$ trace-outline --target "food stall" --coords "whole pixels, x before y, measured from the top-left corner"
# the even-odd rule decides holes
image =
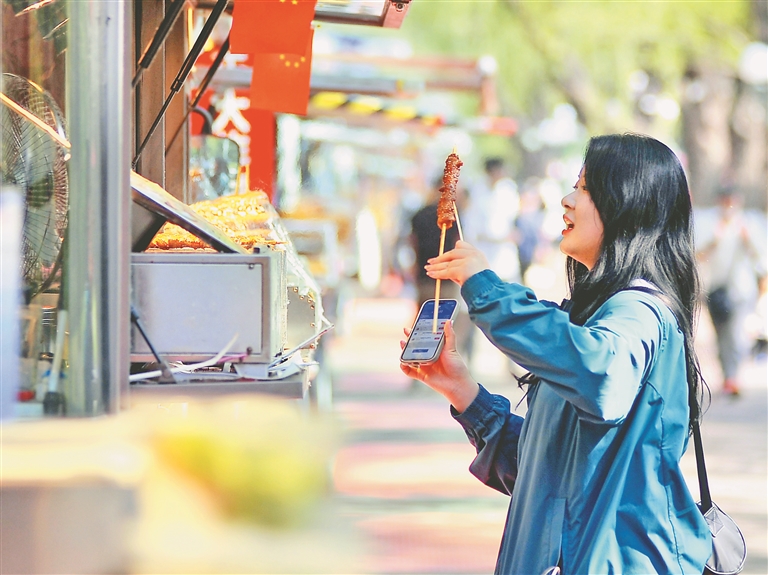
[[[180,124],[188,119],[190,109],[202,113],[202,127],[195,117],[188,127],[178,126],[166,146],[166,162],[172,162],[177,133],[184,131],[190,144],[198,137],[223,139],[240,146],[235,167],[218,171],[229,175],[229,187],[220,198],[209,192],[206,199],[192,204],[190,210],[227,235],[236,246],[212,245],[200,223],[179,215],[185,209],[173,203],[171,194],[134,173],[132,177],[134,204],[134,240],[131,267],[133,297],[131,343],[131,394],[173,393],[181,388],[188,393],[221,393],[251,390],[298,398],[307,398],[311,375],[317,374],[315,352],[320,338],[334,327],[324,314],[322,293],[332,282],[332,261],[322,268],[317,258],[309,259],[305,249],[300,256],[293,239],[311,236],[313,231],[282,219],[273,205],[287,186],[274,172],[280,161],[275,129],[259,131],[254,122],[231,138],[210,135],[213,122],[226,129],[227,111],[216,113],[210,102],[234,87],[221,82],[220,76],[239,67],[231,64],[230,39],[237,45],[236,20],[264,15],[244,11],[253,7],[222,1],[197,3],[187,13],[188,31],[197,34],[190,53],[199,52],[191,67],[189,56],[181,68],[191,76],[191,90],[195,95]],[[364,2],[317,2],[313,20],[347,24],[398,27],[407,13],[409,3],[377,0]],[[175,193],[182,198],[196,198],[190,183],[206,174],[200,154],[189,145],[188,185]],[[151,216],[149,225],[137,223],[137,210],[158,213],[168,221],[147,246],[143,245],[159,220]],[[334,252],[331,222],[325,221],[319,230],[323,241],[321,251]],[[241,126],[254,116],[241,106],[232,113],[229,123]],[[259,54],[233,58],[248,63],[247,73],[259,74]],[[140,158],[158,121],[154,120],[138,149],[133,166],[142,167]],[[247,98],[248,86],[250,77],[235,98]],[[169,108],[170,94],[161,109],[161,115]],[[140,66],[135,78],[141,79],[145,66]],[[165,15],[163,23],[174,17],[172,10]],[[171,277],[177,278],[173,289],[167,283]],[[323,269],[319,282],[314,274]],[[150,196],[164,193],[162,200]],[[158,31],[169,28],[161,22]],[[213,113],[206,119],[204,109]]]
[[[301,399],[307,395],[314,347],[330,326],[323,312],[320,286],[273,207],[286,185],[277,178],[276,111],[258,110],[262,124],[250,123],[248,141],[218,138],[194,127],[206,113],[200,102],[224,57],[251,58],[230,53],[228,38],[237,4],[231,0],[161,0],[112,3],[35,0],[2,0],[3,57],[2,110],[4,158],[19,158],[3,165],[3,198],[20,198],[23,233],[23,261],[6,259],[12,266],[29,265],[20,279],[24,300],[3,299],[3,318],[8,320],[10,338],[20,342],[7,352],[22,359],[20,369],[4,377],[5,391],[19,399],[8,415],[25,418],[46,415],[94,415],[127,409],[132,393],[165,393],[171,389],[210,393],[245,390],[236,381],[253,389]],[[264,219],[260,245],[242,246],[229,230],[201,217],[190,205],[224,195],[256,194]],[[410,1],[302,2],[314,6],[310,21],[398,28],[407,14]],[[213,279],[224,260],[244,257],[263,273],[258,285],[244,300],[258,303],[249,320],[260,323],[247,338],[245,326],[227,327],[244,304]],[[221,334],[198,346],[192,340],[207,334],[186,330],[190,308],[216,310]],[[154,237],[165,224],[182,229],[204,245],[169,248],[150,245]],[[173,257],[185,262],[171,267],[173,277],[190,277],[175,289],[153,287]],[[223,351],[228,367],[205,365],[191,375],[189,365],[207,363]],[[6,219],[18,203],[10,200],[1,202]],[[180,303],[172,313],[157,301]],[[183,299],[175,297],[183,285],[190,287]],[[210,315],[198,316],[208,328]]]
[[[280,186],[253,186],[238,168],[235,185],[213,185],[204,155],[210,151],[190,130],[189,116],[195,96],[188,78],[216,25],[233,11],[233,1],[141,0],[119,2],[52,0],[2,0],[2,181],[0,185],[2,396],[16,404],[2,411],[3,443],[2,493],[0,562],[12,572],[276,572],[278,565],[292,564],[294,573],[325,565],[326,572],[350,572],[340,561],[350,556],[325,517],[306,528],[302,515],[325,495],[330,439],[289,398],[304,400],[307,394],[316,343],[328,329],[315,278],[301,259],[273,203]],[[409,1],[318,2],[315,19],[376,26],[400,25]],[[299,529],[270,532],[261,514],[264,502],[272,510],[267,522],[299,522]],[[226,161],[245,158],[221,146]],[[271,132],[271,153],[274,161],[276,142]]]
[[[214,393],[255,391],[299,398],[306,396],[312,351],[318,338],[332,327],[325,319],[316,284],[302,264],[273,206],[263,192],[228,195],[187,206],[175,200],[158,186],[133,173],[132,184],[136,202],[144,209],[167,215],[168,221],[147,245],[135,243],[131,261],[133,301],[131,311],[133,324],[131,351],[132,373],[129,377],[132,394]]]

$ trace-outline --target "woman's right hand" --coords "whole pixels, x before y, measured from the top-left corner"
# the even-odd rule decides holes
[[[445,323],[445,342],[440,355],[434,363],[413,365],[401,363],[401,370],[409,377],[421,381],[447,398],[457,411],[462,412],[470,405],[477,395],[479,388],[478,384],[473,380],[465,363],[456,348],[455,335],[451,321]],[[406,339],[410,334],[409,329],[403,329]],[[401,350],[405,347],[406,341],[400,340]]]
[[[450,280],[461,286],[470,277],[490,267],[487,259],[483,253],[468,242],[460,240],[456,242],[455,248],[437,257],[429,259],[425,269],[428,276],[433,279]]]

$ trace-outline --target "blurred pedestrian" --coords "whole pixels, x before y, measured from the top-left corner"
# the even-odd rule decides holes
[[[764,275],[759,280],[759,295],[754,312],[751,316],[753,323],[753,331],[752,329],[753,340],[752,353],[755,359],[765,359],[768,355],[768,276]]]
[[[536,258],[538,249],[542,241],[542,228],[545,216],[543,202],[537,188],[537,181],[526,182],[520,195],[520,209],[515,222],[515,238],[519,255],[521,281],[525,281],[525,273]]]
[[[702,384],[693,343],[694,308],[698,296],[690,197],[683,168],[674,153],[662,143],[649,137],[628,134],[591,138],[575,189],[562,200],[565,224],[559,249],[567,256],[570,299],[560,305],[538,300],[531,289],[503,281],[492,271],[485,255],[470,243],[458,241],[455,249],[429,261],[428,276],[459,283],[472,318],[493,344],[531,372],[520,382],[528,386],[526,418],[510,413],[510,401],[479,386],[456,351],[450,323],[446,325],[446,343],[437,362],[417,367],[401,364],[402,371],[443,394],[452,404],[451,411],[478,452],[469,470],[484,483],[511,497],[495,573],[499,574],[701,573],[712,552],[712,534],[689,491],[680,466],[692,425],[699,420]]]
[[[516,182],[508,175],[504,160],[499,157],[490,157],[484,161],[485,178],[471,190],[467,207],[460,216],[466,241],[478,247],[487,257],[493,270],[505,281],[520,281],[520,264],[517,246],[513,240],[514,226],[519,210],[520,201]]]
[[[718,356],[723,376],[722,389],[726,394],[738,395],[741,387],[738,377],[739,368],[750,349],[745,322],[748,315],[754,311],[758,296],[758,280],[766,273],[764,259],[761,253],[763,243],[758,238],[759,230],[749,222],[743,209],[743,197],[734,187],[726,186],[719,192],[717,208],[706,214],[700,214],[697,224],[697,243],[707,307],[716,333]]]

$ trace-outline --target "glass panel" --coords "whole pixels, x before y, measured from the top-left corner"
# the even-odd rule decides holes
[[[239,146],[232,139],[209,135],[190,136],[189,185],[190,203],[214,199],[218,197],[235,193],[240,166],[240,155]]]
[[[318,0],[315,10],[314,20],[320,22],[331,22],[344,24],[392,27],[398,28],[406,14],[411,0],[403,0],[392,4],[393,10],[388,6],[389,0]],[[215,6],[216,0],[197,0],[196,5],[199,9],[209,10]]]
[[[68,163],[70,154],[67,125],[63,111],[66,107],[66,55],[68,27],[68,4],[63,1],[41,0],[4,0],[2,4],[2,71],[0,116],[2,153],[0,160],[3,186],[14,186],[22,198],[22,234],[19,258],[19,280],[22,296],[18,314],[20,363],[17,394],[19,399],[15,411],[16,416],[42,416],[46,404],[52,413],[62,410],[63,402],[58,390],[60,378],[67,368],[64,327],[59,320],[63,247],[66,230],[69,201]]]
[[[18,367],[12,395],[17,395],[14,413],[20,417],[96,415],[117,408],[118,365],[127,364],[128,310],[128,249],[130,238],[125,216],[128,203],[128,157],[124,135],[130,112],[126,104],[126,14],[130,13],[129,2],[82,2],[63,0],[2,0],[0,102],[2,190],[17,189],[22,203],[21,239],[17,265],[20,301],[16,310]]]
[[[328,15],[368,15],[381,16],[384,10],[387,0],[319,0],[316,5],[316,11]]]

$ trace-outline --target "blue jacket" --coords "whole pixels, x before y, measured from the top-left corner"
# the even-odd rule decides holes
[[[462,415],[453,411],[478,453],[469,470],[485,484],[512,496],[496,568],[498,574],[538,575],[559,562],[565,575],[636,574],[701,574],[712,549],[711,534],[684,481],[678,464],[687,446],[689,413],[683,336],[672,313],[658,298],[637,290],[620,291],[601,306],[583,327],[570,323],[568,314],[552,302],[538,301],[532,291],[520,285],[503,282],[489,269],[470,278],[461,288],[472,318],[488,338],[512,360],[542,378],[529,391],[526,418],[511,414],[508,400],[483,389]]]

